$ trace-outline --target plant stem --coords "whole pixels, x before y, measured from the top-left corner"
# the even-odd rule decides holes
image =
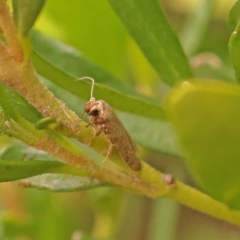
[[[0,59],[0,81],[16,90],[21,95],[41,113],[46,117],[50,116],[53,117],[63,125],[67,135],[72,136],[78,132],[80,128],[80,118],[61,101],[54,96],[39,80],[29,58],[24,58],[23,53],[25,49],[21,49],[25,47],[29,49],[29,39],[19,37],[8,6],[4,0],[0,0],[0,27],[6,40],[7,45],[0,41],[0,48],[1,52]]]
[[[10,55],[17,61],[20,62],[23,60],[23,52],[20,45],[17,35],[17,30],[11,15],[9,9],[8,5],[5,2],[5,0],[0,0],[0,27],[3,33],[3,34],[7,41],[9,48],[10,52],[9,50]]]
[[[81,174],[115,185],[123,187],[136,193],[144,195],[153,198],[165,197],[176,201],[182,204],[219,219],[221,219],[240,226],[240,212],[229,209],[226,205],[195,189],[178,182],[170,183],[166,181],[165,175],[151,167],[144,162],[141,173],[129,173],[130,175],[112,171],[105,168],[88,159],[87,155],[78,150],[75,145],[66,138],[62,136],[58,137],[58,134],[54,133],[54,142],[44,131],[34,129],[32,125],[24,119],[21,119],[21,126],[16,122],[4,116],[4,112],[0,109],[1,132],[16,137],[29,145],[45,151],[59,158],[64,162],[70,165],[81,169],[82,170]]]
[[[166,197],[170,199],[172,199],[180,203],[193,209],[209,215],[218,219],[220,219],[236,225],[240,226],[240,211],[235,210],[231,209],[226,205],[218,201],[203,193],[198,190],[179,182],[177,182],[175,187],[173,187],[169,193],[167,193]]]
[[[41,149],[59,158],[63,161],[70,165],[84,169],[90,176],[117,186],[121,186],[132,191],[151,197],[154,197],[154,191],[157,185],[165,186],[161,189],[161,193],[164,194],[168,191],[163,182],[162,185],[159,177],[159,183],[155,183],[156,185],[152,185],[145,182],[136,175],[128,175],[117,172],[112,171],[98,165],[88,159],[78,155],[74,154],[66,149],[58,145],[48,137],[40,140],[35,146],[37,149]],[[57,152],[56,150],[57,147]]]
[[[128,175],[112,171],[95,163],[88,158],[87,154],[83,152],[74,144],[67,138],[54,132],[52,134],[50,130],[46,130],[49,134],[42,130],[38,130],[34,129],[33,125],[28,122],[20,116],[18,116],[18,121],[22,124],[20,125],[12,119],[6,116],[4,112],[0,107],[0,132],[14,137],[24,142],[29,145],[41,150],[45,151],[50,154],[57,157],[67,164],[80,168],[89,176],[114,185],[121,186],[125,188],[150,197],[154,197],[154,189],[158,187],[158,183],[152,184],[143,181],[140,177],[141,176],[136,174]],[[161,179],[159,176],[159,186],[162,187],[161,193],[164,194],[168,191]]]

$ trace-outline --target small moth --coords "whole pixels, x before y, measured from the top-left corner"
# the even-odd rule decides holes
[[[141,164],[140,160],[136,157],[136,146],[132,139],[123,125],[111,107],[103,100],[96,100],[93,96],[94,79],[89,77],[84,77],[77,80],[87,79],[92,81],[91,95],[90,100],[86,103],[84,107],[84,111],[90,116],[90,123],[86,126],[94,125],[96,131],[90,143],[91,143],[94,138],[100,135],[101,132],[104,132],[108,139],[110,143],[106,158],[107,159],[112,150],[113,147],[117,147],[116,148],[123,159],[128,165],[132,169],[136,171],[141,170]]]

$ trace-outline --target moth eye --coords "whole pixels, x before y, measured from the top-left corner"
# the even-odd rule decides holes
[[[92,116],[97,116],[99,112],[97,109],[92,111],[88,114]]]

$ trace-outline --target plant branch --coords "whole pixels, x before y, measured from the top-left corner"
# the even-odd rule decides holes
[[[168,198],[176,201],[195,210],[196,210],[211,216],[228,222],[236,225],[240,226],[240,211],[235,210],[230,208],[226,205],[218,201],[203,193],[198,190],[179,182],[177,182],[175,187],[172,188],[166,196]]]
[[[99,165],[90,160],[87,155],[66,138],[60,135],[53,133],[55,136],[53,141],[45,131],[33,129],[35,128],[23,118],[20,122],[22,126],[18,125],[15,121],[4,116],[4,112],[0,110],[0,130],[1,132],[15,137],[32,146],[45,151],[57,157],[67,164],[81,169],[82,170],[81,174],[95,178],[103,182],[107,182],[114,185],[123,187],[136,193],[153,198],[165,197],[176,201],[182,204],[214,217],[240,226],[240,212],[229,209],[226,205],[195,189],[176,181],[169,175],[165,175],[151,167],[144,162],[141,173],[131,173],[126,174],[113,171]]]
[[[151,176],[155,176],[151,178],[149,183],[142,180],[139,174],[134,173],[130,175],[125,174],[121,173],[115,172],[99,165],[89,159],[86,153],[81,150],[68,139],[56,133],[49,134],[50,136],[54,135],[54,141],[45,131],[33,129],[35,128],[22,117],[21,123],[24,127],[21,126],[16,122],[12,119],[10,119],[4,115],[4,111],[0,111],[1,115],[0,116],[1,120],[0,131],[3,134],[7,134],[16,138],[24,142],[29,145],[41,150],[45,151],[50,154],[57,157],[67,164],[80,168],[89,176],[114,185],[121,186],[132,191],[151,197],[155,196],[154,190],[161,188],[161,195],[165,194],[168,190],[164,182],[161,177],[161,173],[157,173],[158,172],[153,169],[151,170],[156,172]],[[146,167],[142,167],[147,170],[151,167],[146,164],[143,165]],[[156,179],[156,173],[159,176]],[[141,174],[145,174],[143,170]]]
[[[0,81],[12,87],[40,112],[46,117],[50,116],[56,118],[56,120],[62,123],[66,131],[66,135],[70,136],[79,131],[79,122],[81,121],[77,115],[69,109],[66,106],[63,102],[58,99],[49,91],[46,88],[38,79],[37,75],[29,59],[26,57],[24,62],[18,61],[23,59],[23,49],[24,43],[20,42],[18,37],[16,28],[8,7],[4,0],[0,0],[0,26],[3,31],[3,34],[8,44],[6,47],[1,41],[0,50],[1,50],[0,61]],[[28,39],[25,38],[20,41],[26,41],[26,45],[30,44]]]
[[[23,61],[23,52],[20,45],[17,34],[17,30],[7,4],[6,4],[5,0],[0,0],[0,27],[5,38],[7,42],[9,48],[8,49],[10,54],[15,60],[19,62]]]

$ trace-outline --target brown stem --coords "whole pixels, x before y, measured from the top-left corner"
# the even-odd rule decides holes
[[[61,159],[68,164],[73,166],[82,168],[93,177],[105,182],[116,185],[117,186],[121,186],[125,188],[150,197],[156,197],[156,192],[159,196],[159,188],[161,188],[161,195],[167,194],[168,190],[167,186],[161,178],[161,174],[159,172],[159,181],[154,184],[149,184],[141,180],[138,175],[128,175],[111,171],[94,163],[93,161],[87,159],[82,156],[76,155],[70,152],[66,149],[61,147],[58,145],[48,137],[40,140],[35,146],[37,148],[45,151]]]
[[[23,61],[23,52],[18,39],[17,30],[15,25],[11,14],[9,10],[9,7],[4,0],[0,0],[0,27],[6,40],[9,47],[8,49],[9,53],[16,61],[21,62]]]

